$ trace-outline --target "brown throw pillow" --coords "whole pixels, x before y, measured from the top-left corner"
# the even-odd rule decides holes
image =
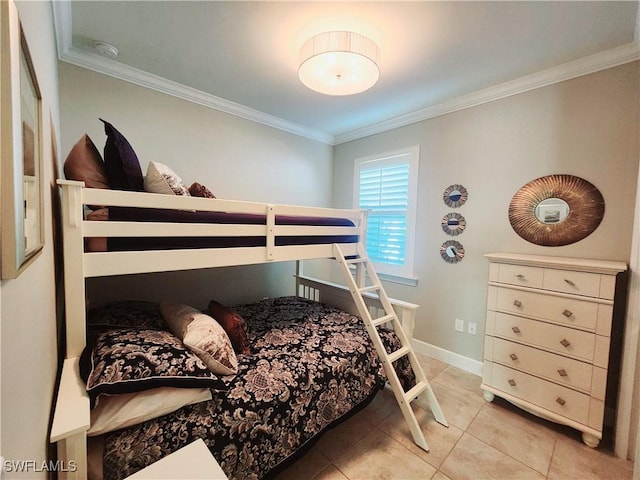
[[[216,198],[214,195],[207,187],[195,182],[188,189],[191,196],[197,197],[210,198]]]
[[[101,156],[94,144],[88,135],[84,134],[71,150],[66,159],[64,165],[64,169],[65,177],[70,180],[83,181],[86,187],[91,188],[109,189],[105,166]]]
[[[227,334],[231,342],[236,353],[249,355],[251,352],[248,337],[246,321],[236,312],[232,309],[221,304],[215,300],[211,300],[208,307],[209,314],[221,325]]]

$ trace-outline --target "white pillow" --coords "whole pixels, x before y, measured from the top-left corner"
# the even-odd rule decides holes
[[[150,162],[147,169],[147,173],[144,179],[144,188],[146,192],[174,195],[190,196],[189,190],[183,182],[181,178],[167,166],[161,163],[155,162]]]
[[[160,387],[139,392],[114,395],[102,395],[98,405],[90,411],[91,423],[86,435],[93,436],[98,435],[143,422],[172,412],[186,405],[211,400],[212,396],[210,390],[206,388],[186,388]]]
[[[160,302],[160,311],[171,332],[183,342],[185,346],[200,358],[206,364],[210,371],[217,374],[226,375],[236,374],[238,370],[238,362],[231,341],[221,325],[211,317],[190,306],[171,302]]]

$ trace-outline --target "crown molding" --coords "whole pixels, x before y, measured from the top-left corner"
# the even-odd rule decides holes
[[[640,59],[640,43],[634,42],[606,51],[595,54],[507,82],[442,102],[442,103],[399,116],[352,131],[336,135],[334,145],[337,145],[437,117],[443,115],[497,100],[589,74],[635,61]]]
[[[54,28],[57,50],[59,59],[72,47],[72,10],[70,1],[54,0],[51,2],[54,24]]]
[[[71,47],[60,59],[65,62],[153,90],[229,114],[319,142],[332,145],[334,140],[332,135],[310,129],[274,116],[181,84],[127,65],[100,56],[94,53]]]

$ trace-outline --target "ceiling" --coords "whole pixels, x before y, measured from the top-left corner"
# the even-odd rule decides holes
[[[536,1],[490,2],[426,1],[403,2],[189,1],[54,1],[53,5],[59,55],[62,60],[330,144],[336,144],[537,87],[639,59],[638,37],[638,1]],[[381,51],[379,83],[366,92],[352,96],[330,97],[306,89],[297,78],[299,48],[312,35],[328,30],[349,30],[366,35],[377,42]],[[120,50],[116,61],[100,56],[94,48],[95,40],[110,42]]]

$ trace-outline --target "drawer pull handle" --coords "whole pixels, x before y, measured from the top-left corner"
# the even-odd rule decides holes
[[[523,280],[527,277],[523,274],[516,274],[515,277],[520,280]]]
[[[518,360],[518,358],[516,354],[513,353],[511,354],[510,355],[511,360],[516,361]]]
[[[566,403],[566,401],[560,397],[559,396],[556,400],[556,401],[559,405],[564,406]]]
[[[522,307],[522,302],[518,300],[514,300],[513,305],[517,307],[518,308]]]
[[[571,344],[568,340],[564,339],[561,342],[560,340],[561,345],[562,345],[566,348],[570,346]]]
[[[516,381],[512,379],[509,379],[508,382],[511,387],[515,387],[516,385]]]
[[[574,282],[568,279],[564,279],[565,282],[570,286],[574,287],[577,285]]]
[[[566,309],[561,313],[566,317],[569,318],[573,316],[573,314],[570,310]]]
[[[569,375],[567,373],[564,369],[560,369],[557,371],[558,373],[561,377],[565,377]]]
[[[517,334],[521,333],[520,329],[518,328],[520,327],[515,326],[513,327],[512,328],[513,333]]]

